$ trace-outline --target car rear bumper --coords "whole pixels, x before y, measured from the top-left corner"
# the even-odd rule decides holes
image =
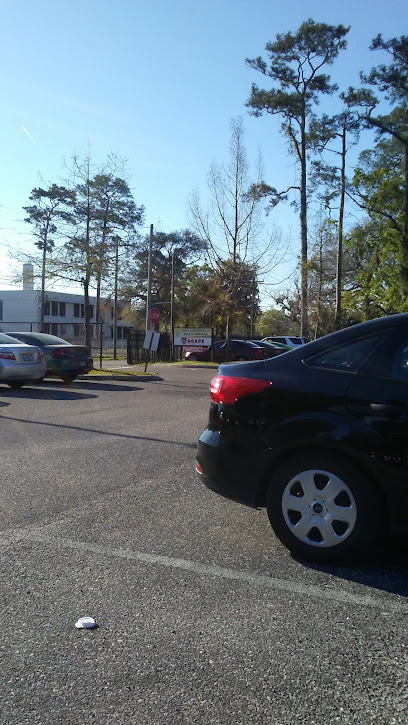
[[[228,446],[219,432],[206,429],[199,437],[197,448],[197,462],[201,470],[200,477],[208,488],[225,497],[252,507],[264,506],[264,473],[266,469],[266,454],[261,451],[257,451],[256,455],[240,447]]]
[[[41,380],[45,375],[46,370],[44,361],[40,363],[36,362],[35,363],[4,365],[5,364],[0,365],[0,382],[25,380],[30,381],[37,380]]]
[[[93,368],[93,358],[82,361],[76,360],[67,360],[49,361],[47,367],[47,375],[56,375],[58,376],[62,373],[67,372],[81,374],[89,373]]]

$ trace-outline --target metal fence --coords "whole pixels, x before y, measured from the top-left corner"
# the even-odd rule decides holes
[[[22,322],[11,321],[7,322],[0,321],[0,332],[7,334],[14,332],[41,332],[51,334],[64,339],[73,344],[85,345],[85,323],[47,322],[43,323],[30,321]],[[128,364],[144,363],[146,359],[146,351],[143,346],[146,331],[130,327],[118,326],[117,330],[118,334],[116,342],[116,356],[126,357]],[[91,323],[91,353],[95,361],[99,360],[99,366],[102,367],[103,357],[114,355],[114,342],[112,336],[112,327],[103,323]],[[150,352],[150,358],[152,362],[160,361],[181,360],[181,347],[172,349],[170,333],[163,331],[160,335],[160,342],[157,352]]]
[[[146,361],[146,355],[147,351],[143,349],[143,343],[146,335],[146,331],[133,328],[129,328],[127,344],[127,360],[128,364],[134,364],[141,363]],[[151,362],[159,362],[177,361],[181,360],[181,348],[176,347],[172,350],[171,335],[167,332],[161,332],[159,344],[157,352],[149,352],[149,358]]]

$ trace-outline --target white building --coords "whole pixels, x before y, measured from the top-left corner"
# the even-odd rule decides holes
[[[13,330],[26,331],[43,331],[71,340],[83,341],[84,331],[84,295],[53,291],[47,291],[45,297],[46,302],[45,309],[44,324],[40,325],[41,313],[41,290],[34,290],[33,277],[33,269],[31,265],[24,265],[23,278],[23,289],[9,290],[0,291],[0,331],[6,333]],[[101,306],[102,338],[108,343],[113,337],[113,324],[114,312],[112,300],[101,299]],[[92,307],[92,337],[99,341],[101,334],[100,324],[96,324],[96,297],[90,297],[90,303]],[[127,338],[128,326],[118,318],[117,323],[117,340],[123,340]]]

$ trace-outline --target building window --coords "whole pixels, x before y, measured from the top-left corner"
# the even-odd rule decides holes
[[[0,300],[0,320],[3,320],[3,302],[4,301]]]
[[[66,315],[66,303],[64,302],[60,302],[59,305],[59,316],[61,316],[65,317]]]
[[[58,316],[59,309],[58,308],[58,302],[56,301],[52,301],[51,304],[51,315],[54,316]]]
[[[92,305],[90,305],[90,319],[93,319],[94,315],[94,306]]]
[[[79,318],[84,318],[84,304],[74,303],[74,317]]]
[[[50,303],[47,299],[44,304],[44,315],[50,316]]]

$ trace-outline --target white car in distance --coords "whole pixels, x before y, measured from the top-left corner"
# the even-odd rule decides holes
[[[262,341],[273,343],[278,343],[283,344],[291,348],[295,348],[300,345],[305,344],[305,340],[303,337],[295,336],[269,336],[262,339]]]

